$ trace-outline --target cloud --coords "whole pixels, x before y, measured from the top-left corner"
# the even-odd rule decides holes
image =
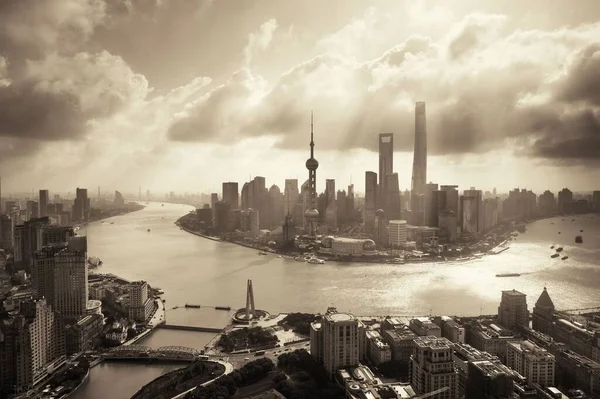
[[[315,109],[315,125],[318,149],[376,148],[376,133],[396,132],[397,151],[412,151],[414,130],[414,101],[427,102],[429,146],[431,154],[445,155],[487,152],[497,147],[514,146],[517,153],[524,156],[575,159],[579,143],[594,143],[594,118],[598,90],[583,90],[597,88],[600,83],[596,42],[600,34],[600,24],[554,30],[519,30],[505,33],[505,16],[475,14],[467,16],[438,41],[422,36],[412,36],[377,58],[358,63],[352,56],[325,54],[294,67],[273,82],[267,82],[248,71],[242,72],[198,101],[188,104],[185,112],[178,115],[168,133],[172,140],[225,142],[256,136],[276,137],[279,148],[306,148],[310,109]],[[598,159],[597,151],[581,150],[580,158]],[[576,111],[570,108],[578,101],[584,101]]]
[[[256,54],[266,50],[272,41],[274,33],[278,27],[278,24],[276,20],[272,18],[261,25],[258,31],[250,34],[248,39],[248,43],[244,49],[244,66],[250,66],[253,58]]]
[[[48,2],[41,2],[34,0],[5,0],[0,3],[0,47],[10,59],[16,58],[20,59],[37,56],[49,50],[69,51],[86,41],[91,35],[96,27],[106,19],[106,3],[101,0],[55,0]]]

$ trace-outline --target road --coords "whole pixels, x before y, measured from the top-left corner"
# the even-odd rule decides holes
[[[300,349],[304,349],[308,351],[310,345],[307,341],[295,344],[291,344],[285,347],[278,347],[265,351],[265,355],[260,356],[256,356],[255,353],[242,353],[238,354],[218,353],[211,354],[211,360],[215,358],[232,364],[235,369],[239,369],[249,362],[263,357],[271,359],[276,365],[279,355]]]

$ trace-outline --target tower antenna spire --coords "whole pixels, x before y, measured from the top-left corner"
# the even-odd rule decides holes
[[[311,111],[311,139],[310,143],[311,151],[311,158],[314,158],[314,117],[312,109]]]

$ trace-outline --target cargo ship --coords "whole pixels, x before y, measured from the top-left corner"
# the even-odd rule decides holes
[[[227,311],[231,310],[231,307],[229,306],[216,306],[215,309],[218,310],[227,310]]]
[[[185,307],[186,308],[201,308],[201,305],[187,304],[186,302]]]

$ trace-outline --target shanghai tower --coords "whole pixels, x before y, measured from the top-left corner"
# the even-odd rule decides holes
[[[426,183],[427,159],[427,144],[426,121],[425,102],[417,102],[415,106],[415,140],[413,166],[412,180],[411,205],[412,216],[414,225],[422,225],[424,222],[423,217],[424,205],[423,201]]]

